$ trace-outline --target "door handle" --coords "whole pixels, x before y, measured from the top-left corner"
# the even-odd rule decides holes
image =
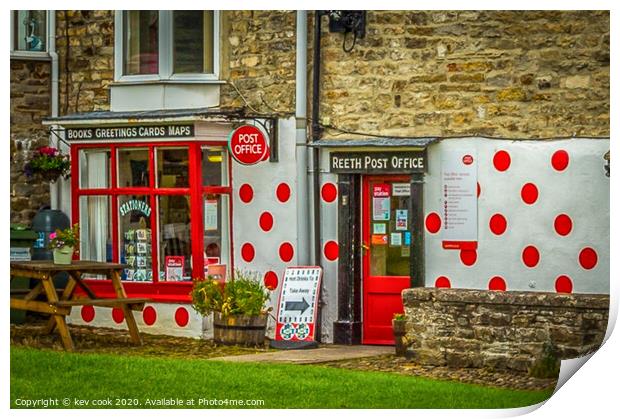
[[[362,243],[362,245],[361,246],[364,251],[366,251],[370,250],[370,248],[366,243]]]

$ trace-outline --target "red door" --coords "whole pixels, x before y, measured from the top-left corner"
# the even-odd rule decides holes
[[[362,339],[364,344],[375,344],[394,345],[394,340],[391,322],[394,314],[403,312],[401,290],[410,287],[411,220],[410,191],[410,178],[406,176],[373,176],[364,178],[363,185],[363,311],[363,335]]]

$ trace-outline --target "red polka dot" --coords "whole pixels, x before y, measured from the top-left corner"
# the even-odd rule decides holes
[[[568,235],[572,230],[572,220],[568,215],[564,214],[559,214],[555,219],[554,223],[554,227],[558,235],[564,236]]]
[[[263,231],[267,232],[271,230],[274,222],[273,217],[271,213],[267,211],[265,211],[260,215],[259,222],[260,227]]]
[[[89,323],[94,320],[95,316],[95,310],[93,306],[89,305],[86,305],[81,307],[81,316],[83,320],[87,323]]]
[[[551,159],[551,163],[553,167],[556,171],[561,171],[565,170],[569,163],[569,157],[568,153],[564,150],[558,150],[553,154]]]
[[[435,283],[435,287],[438,288],[451,288],[451,284],[449,278],[448,278],[444,276],[440,276],[436,279]]]
[[[179,307],[175,312],[175,321],[178,326],[183,327],[187,326],[189,322],[189,314],[187,310],[183,307]]]
[[[572,293],[573,288],[573,284],[571,278],[565,275],[561,275],[556,279],[555,284],[555,288],[558,293]]]
[[[507,222],[505,217],[501,214],[498,213],[493,215],[490,219],[489,223],[490,229],[495,235],[502,235],[506,230],[507,226]]]
[[[336,199],[337,195],[337,187],[332,183],[326,183],[322,186],[321,191],[321,196],[324,201],[329,203],[334,201]]]
[[[269,290],[274,290],[277,288],[278,284],[278,277],[276,273],[272,271],[267,271],[269,272],[266,272],[263,279],[265,287]]]
[[[242,202],[247,203],[251,202],[253,198],[253,189],[250,185],[246,183],[241,186],[239,190],[239,197]]]
[[[339,255],[339,247],[337,242],[335,241],[329,241],[325,243],[324,248],[324,254],[327,260],[333,261],[337,259]]]
[[[509,153],[503,150],[499,150],[501,151],[496,152],[493,159],[493,163],[496,170],[501,171],[506,171],[509,167],[511,163],[511,159]]]
[[[294,249],[291,243],[285,242],[280,245],[279,249],[279,253],[280,259],[284,262],[289,262],[293,259],[294,253]]]
[[[489,281],[488,288],[489,290],[496,291],[506,291],[507,288],[505,280],[500,276],[495,276]]]
[[[121,308],[116,307],[112,309],[112,317],[115,323],[119,324],[123,322],[124,320],[124,314]]]
[[[425,222],[425,225],[428,232],[434,234],[438,232],[440,230],[441,226],[441,219],[439,215],[435,212],[432,212],[427,215]]]
[[[290,186],[289,188],[288,184],[283,182],[278,185],[276,191],[276,195],[278,200],[282,203],[284,203],[288,201],[290,197],[291,193]]]
[[[481,192],[481,188],[479,183],[477,181],[477,197],[479,197]]]
[[[530,246],[525,247],[522,253],[522,258],[523,262],[526,266],[531,268],[536,266],[539,262],[540,256],[538,249],[534,246],[530,245]]]
[[[253,245],[249,243],[244,243],[241,248],[241,253],[242,259],[246,262],[250,262],[254,259],[255,255],[255,250]]]
[[[536,186],[532,183],[527,183],[522,187],[521,194],[522,199],[526,204],[530,205],[534,203],[535,203],[538,198],[538,190]]]
[[[156,310],[151,306],[146,306],[148,307],[145,307],[142,313],[144,323],[149,326],[153,325],[156,322],[157,316]]]
[[[467,266],[471,266],[474,265],[477,259],[477,254],[476,250],[464,249],[460,251],[460,258],[462,263]]]
[[[589,247],[585,247],[587,248],[582,249],[579,255],[579,263],[583,268],[588,270],[593,268],[597,265],[598,257],[596,251]]]

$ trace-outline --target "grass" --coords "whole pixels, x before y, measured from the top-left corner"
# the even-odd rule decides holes
[[[187,360],[101,354],[78,354],[28,348],[12,347],[10,355],[11,407],[18,407],[16,400],[59,399],[61,409],[63,399],[69,398],[69,407],[76,407],[75,399],[87,400],[91,409],[93,400],[110,400],[113,407],[161,407],[146,404],[148,400],[175,399],[194,400],[194,408],[216,407],[199,404],[199,400],[252,399],[264,400],[263,408],[502,408],[526,406],[544,401],[551,396],[552,391],[518,391],[377,372],[355,371],[322,366],[233,363],[192,359]],[[116,405],[117,399],[135,400],[137,406]],[[240,407],[228,404],[217,407]]]

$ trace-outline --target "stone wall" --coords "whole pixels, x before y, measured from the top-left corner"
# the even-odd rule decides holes
[[[595,350],[601,345],[606,331],[610,296],[586,294],[558,294],[535,292],[501,292],[459,289],[414,288],[403,290],[403,296],[407,325],[408,353],[418,362],[429,365],[446,365],[456,367],[486,367],[511,370],[526,371],[542,356],[544,344],[552,344],[560,359],[568,359],[581,356]]]
[[[269,113],[278,112],[293,113],[295,108],[295,91],[296,29],[295,25],[296,11],[267,11],[222,11],[221,52],[221,79],[232,82],[253,108],[260,112]],[[222,85],[221,94],[221,106],[226,107],[236,107],[247,106],[232,85]]]
[[[49,205],[49,185],[45,183],[37,183],[26,178],[23,168],[34,150],[49,143],[45,128],[41,124],[42,118],[48,116],[50,111],[50,63],[46,61],[36,61],[12,59],[10,65],[10,148],[11,152],[10,171],[11,190],[10,201],[10,219],[12,223],[20,223],[29,224],[37,210],[43,205]]]
[[[323,122],[349,130],[403,136],[448,136],[479,135],[524,138],[609,135],[609,12],[583,11],[369,11],[366,38],[358,40],[351,54],[342,50],[343,34],[324,34],[321,112]],[[329,130],[325,134],[333,137],[338,132]]]
[[[109,109],[109,84],[113,82],[114,76],[114,11],[99,10],[95,11],[81,10],[83,11],[56,11],[57,22],[56,43],[59,59],[60,83],[60,115],[80,112],[88,112]]]

